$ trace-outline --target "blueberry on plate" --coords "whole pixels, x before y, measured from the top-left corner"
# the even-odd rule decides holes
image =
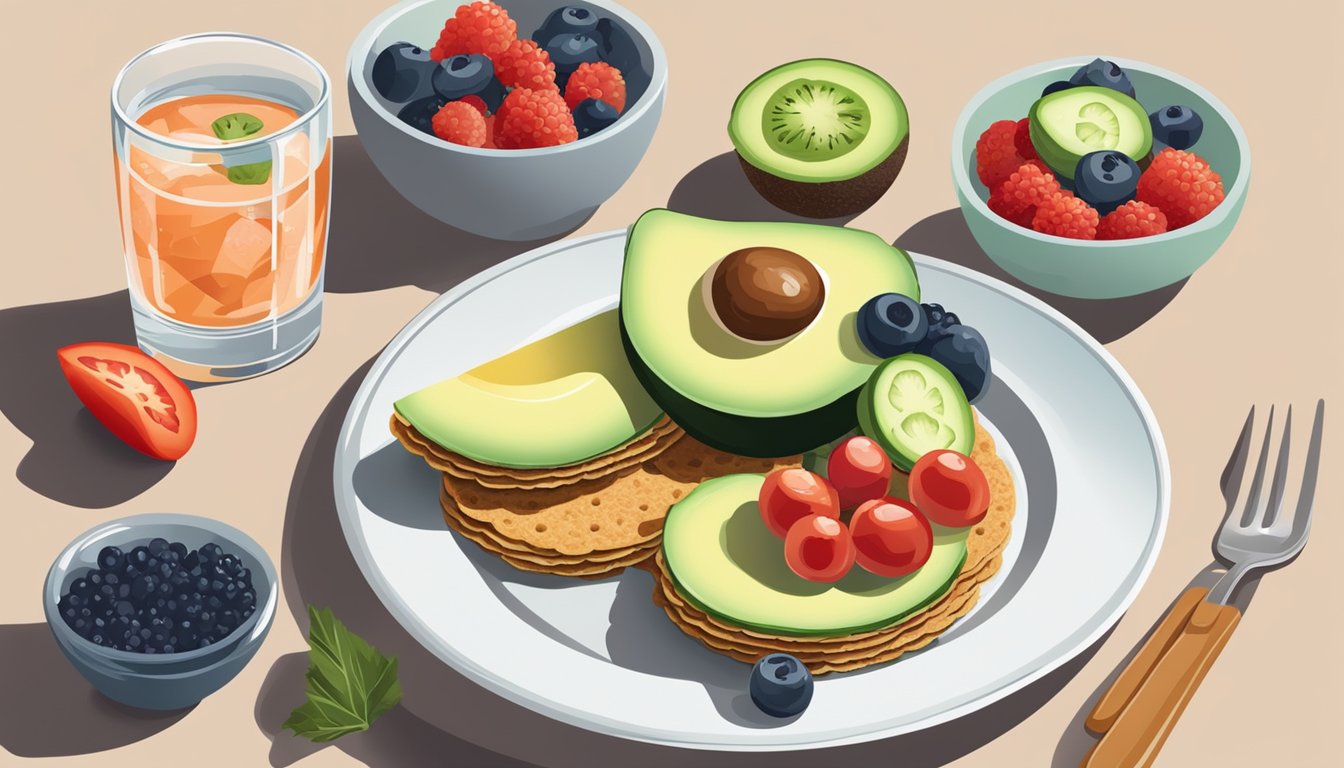
[[[810,672],[802,662],[791,654],[773,653],[758,659],[752,670],[749,683],[749,693],[754,704],[763,712],[774,717],[785,718],[800,714],[807,708],[813,695],[814,683]]]
[[[1074,86],[1091,85],[1109,88],[1124,93],[1132,98],[1136,97],[1135,90],[1124,70],[1112,61],[1097,58],[1088,64],[1080,68],[1071,76],[1070,81]]]
[[[375,60],[371,75],[372,83],[379,94],[390,101],[402,104],[431,95],[431,76],[438,66],[430,57],[430,52],[408,42],[397,42],[384,49]]]
[[[589,9],[575,6],[565,6],[553,11],[533,34],[532,39],[543,44],[548,43],[553,38],[562,34],[591,34],[595,32],[599,21],[597,15]]]
[[[398,118],[413,128],[433,136],[432,118],[447,101],[436,94],[406,104],[398,113]]]
[[[1074,193],[1098,211],[1099,215],[1105,215],[1135,196],[1139,178],[1142,172],[1138,164],[1126,154],[1116,151],[1099,151],[1083,155],[1076,167],[1074,177]]]
[[[859,311],[855,322],[859,337],[864,346],[876,357],[889,358],[914,350],[924,339],[929,327],[926,315],[919,304],[908,296],[896,293],[884,293],[876,296],[866,302]]]
[[[553,37],[544,47],[556,69],[556,82],[562,89],[569,76],[580,64],[601,61],[600,45],[595,37],[581,33],[565,33]]]
[[[1068,80],[1059,80],[1047,84],[1043,89],[1041,95],[1043,97],[1052,93],[1076,87],[1076,84]]]
[[[961,386],[968,401],[974,403],[982,397],[990,380],[991,365],[987,343],[978,331],[969,326],[958,324],[949,329],[944,336],[930,346],[926,354],[947,368]]]
[[[615,122],[620,113],[614,107],[604,101],[592,98],[581,101],[573,110],[574,123],[577,129],[579,138],[583,138],[603,129]]]
[[[1182,105],[1169,105],[1149,114],[1154,139],[1178,150],[1185,150],[1197,143],[1202,134],[1203,126],[1202,118],[1192,108]]]
[[[954,313],[946,311],[941,304],[934,303],[920,304],[920,308],[926,319],[928,329],[924,337],[914,351],[927,355],[930,347],[945,335],[950,328],[960,325],[959,317]]]
[[[492,112],[498,108],[504,97],[503,87],[495,77],[493,64],[490,58],[482,54],[464,54],[446,58],[434,69],[431,79],[434,94],[446,101],[454,101],[473,95],[480,97]]]

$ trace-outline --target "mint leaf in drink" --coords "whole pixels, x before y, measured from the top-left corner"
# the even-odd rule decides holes
[[[260,131],[264,126],[262,121],[256,117],[247,113],[233,113],[219,118],[212,122],[211,127],[217,138],[223,141],[237,140],[245,138]]]
[[[309,668],[306,674],[306,702],[292,712],[282,727],[314,742],[327,742],[350,733],[367,730],[376,719],[399,704],[402,693],[397,677],[397,659],[386,657],[336,619],[330,609],[318,609],[309,604]]]
[[[247,164],[230,167],[226,169],[227,178],[234,183],[244,185],[257,185],[264,184],[268,181],[272,167],[272,161],[268,160],[260,162]]]

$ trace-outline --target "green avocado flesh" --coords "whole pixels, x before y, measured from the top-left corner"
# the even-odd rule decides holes
[[[901,97],[890,84],[869,70],[850,63],[829,59],[808,59],[783,65],[761,75],[743,90],[733,106],[728,129],[733,146],[746,162],[777,177],[802,182],[844,181],[868,172],[890,157],[908,134],[908,115]]]
[[[1097,86],[1082,86],[1054,92],[1038,99],[1029,110],[1031,140],[1040,157],[1056,174],[1072,180],[1080,158],[1092,152],[1110,150],[1120,151],[1137,161],[1147,158],[1152,143],[1151,124],[1141,105],[1127,95],[1111,89]]]
[[[622,351],[616,310],[611,309],[455,377],[429,386],[394,402],[395,411],[425,437],[447,449],[485,464],[519,468],[548,468],[577,463],[602,454],[646,431],[664,415],[642,387]]]
[[[965,394],[950,371],[933,359],[919,354],[905,354],[885,361],[875,372],[860,394],[858,406],[858,419],[861,431],[878,442],[897,466],[907,471],[926,453],[942,449],[951,449],[969,456],[974,446],[974,421]]]
[[[874,294],[897,291],[919,300],[919,286],[910,257],[873,234],[852,229],[800,223],[714,221],[658,209],[646,213],[632,226],[627,243],[621,289],[620,309],[623,338],[632,369],[656,402],[691,435],[715,447],[738,454],[762,457],[784,456],[809,450],[856,427],[857,393],[881,360],[868,352],[857,337],[856,312]],[[810,261],[822,275],[826,295],[821,310],[806,328],[782,341],[765,344],[741,339],[721,326],[705,298],[704,282],[725,255],[751,246],[789,249]]]
[[[913,574],[895,579],[874,575],[856,566],[838,582],[827,584],[808,581],[794,574],[785,563],[784,542],[769,532],[761,519],[757,501],[764,476],[743,473],[707,480],[671,508],[666,518],[663,536],[663,553],[678,593],[702,610],[732,624],[764,632],[787,635],[842,635],[888,627],[934,602],[950,589],[965,562],[967,529],[944,529],[934,525],[934,546],[929,561]]]

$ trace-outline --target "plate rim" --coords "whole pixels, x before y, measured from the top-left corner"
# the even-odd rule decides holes
[[[807,741],[755,742],[680,740],[627,728],[601,717],[585,717],[517,690],[474,660],[458,652],[410,611],[393,608],[395,589],[386,581],[362,538],[357,535],[357,511],[345,491],[355,469],[348,457],[357,446],[356,422],[374,389],[403,347],[447,307],[497,278],[553,254],[628,235],[626,227],[548,243],[508,259],[472,275],[430,301],[386,344],[360,383],[343,418],[334,451],[332,476],[335,506],[344,537],[359,570],[387,612],[425,650],[490,693],[551,719],[604,736],[685,749],[731,752],[762,752],[825,748],[881,740],[934,727],[965,716],[1005,698],[1052,673],[1093,645],[1119,621],[1147,582],[1159,556],[1169,522],[1171,499],[1170,463],[1163,434],[1149,403],[1129,373],[1105,347],[1072,319],[1040,299],[1001,280],[956,263],[919,253],[907,251],[918,268],[927,266],[979,284],[1045,317],[1075,338],[1123,388],[1125,395],[1140,417],[1151,448],[1157,483],[1157,515],[1133,583],[1118,599],[1109,614],[1094,617],[1091,629],[1080,640],[1070,641],[1068,637],[1026,666],[1030,671],[971,700],[905,724]]]

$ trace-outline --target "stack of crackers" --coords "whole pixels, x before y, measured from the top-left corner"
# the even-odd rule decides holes
[[[654,600],[683,632],[715,651],[750,664],[772,651],[795,655],[814,674],[849,671],[893,660],[905,653],[928,645],[977,603],[980,585],[997,573],[1009,537],[1016,501],[1013,479],[1005,463],[997,455],[993,440],[977,423],[975,445],[971,456],[989,480],[990,504],[986,517],[968,533],[966,562],[949,590],[941,598],[895,625],[872,631],[841,636],[793,636],[768,634],[741,627],[699,610],[678,593],[660,551],[648,568],[655,575]]]
[[[448,527],[519,570],[600,579],[652,558],[660,548],[663,522],[669,508],[707,478],[739,473],[767,473],[778,467],[798,465],[799,456],[774,460],[739,457],[713,449],[688,436],[666,417],[647,431],[608,452],[579,464],[545,469],[519,469],[487,465],[450,451],[422,435],[396,414],[391,419],[391,430],[403,446],[443,474],[440,501]]]

